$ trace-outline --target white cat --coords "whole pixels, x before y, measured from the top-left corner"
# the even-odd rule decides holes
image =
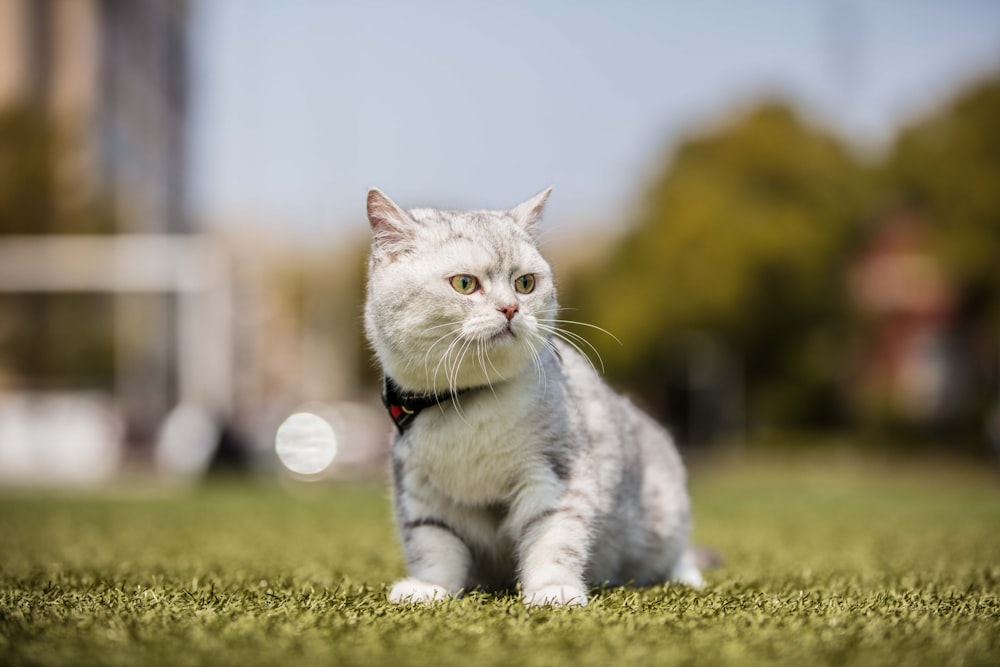
[[[667,432],[626,399],[608,388],[574,344],[575,334],[562,330],[552,272],[536,246],[534,230],[551,188],[509,211],[403,210],[376,188],[368,192],[368,216],[374,235],[369,267],[365,313],[366,333],[384,372],[384,400],[398,430],[391,452],[395,509],[410,576],[391,587],[392,602],[430,602],[474,588],[503,589],[519,584],[526,604],[585,605],[589,586],[633,582],[640,585],[673,579],[698,587],[703,581],[689,549],[690,513],[683,466]]]

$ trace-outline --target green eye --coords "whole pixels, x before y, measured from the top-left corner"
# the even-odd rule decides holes
[[[469,295],[475,292],[478,286],[478,281],[475,277],[468,275],[455,275],[450,280],[451,286],[458,292],[464,295]]]
[[[532,274],[525,274],[515,279],[515,287],[516,291],[523,294],[527,294],[533,291],[535,286],[535,276]]]

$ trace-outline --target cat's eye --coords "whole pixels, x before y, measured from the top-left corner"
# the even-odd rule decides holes
[[[458,292],[464,295],[469,295],[475,292],[478,286],[478,281],[474,276],[466,275],[456,275],[451,278],[450,281],[451,286]]]
[[[524,294],[530,293],[534,290],[535,284],[535,276],[532,274],[525,274],[515,279],[515,288],[517,292]]]

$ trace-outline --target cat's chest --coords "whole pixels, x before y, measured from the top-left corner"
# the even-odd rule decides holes
[[[522,414],[514,416],[484,401],[467,407],[461,415],[452,410],[422,415],[406,440],[401,456],[403,465],[437,490],[457,502],[480,505],[507,500],[538,462],[539,443],[526,427],[526,420]]]

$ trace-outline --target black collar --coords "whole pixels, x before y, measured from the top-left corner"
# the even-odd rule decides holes
[[[450,400],[471,390],[469,388],[461,389],[455,392],[421,394],[408,393],[399,387],[397,383],[387,376],[384,376],[383,381],[382,401],[400,434],[404,433],[412,424],[419,413],[426,408],[431,407]]]

